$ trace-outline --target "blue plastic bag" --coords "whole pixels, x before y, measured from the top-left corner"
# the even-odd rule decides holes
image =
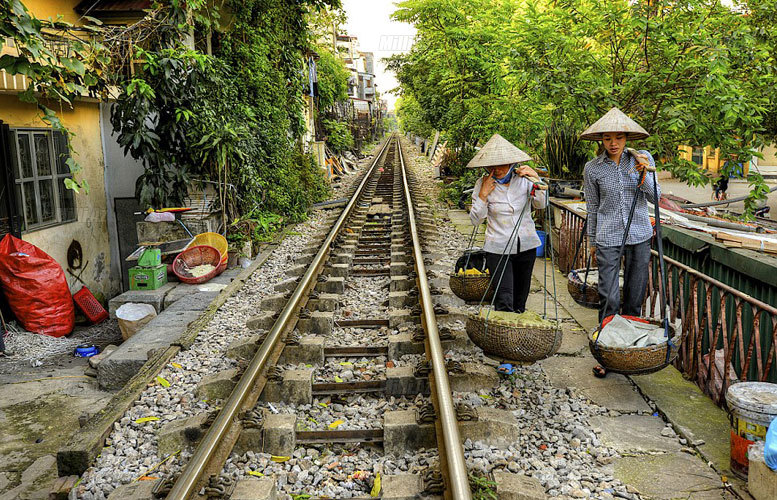
[[[768,467],[773,470],[777,470],[777,417],[770,424],[765,438],[764,449],[764,460]]]

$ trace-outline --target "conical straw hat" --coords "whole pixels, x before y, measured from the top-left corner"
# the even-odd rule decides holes
[[[494,134],[485,145],[479,150],[468,164],[466,168],[474,168],[494,166],[525,162],[531,160],[531,157],[498,134]]]
[[[615,106],[580,135],[581,139],[595,141],[602,140],[602,134],[608,132],[621,132],[626,133],[627,139],[631,140],[644,139],[650,135],[647,131],[617,108]]]

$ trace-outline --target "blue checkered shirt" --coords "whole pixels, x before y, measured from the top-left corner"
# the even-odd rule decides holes
[[[584,188],[586,203],[589,241],[595,242],[595,246],[610,247],[621,245],[631,206],[636,194],[638,199],[628,237],[626,243],[630,245],[641,243],[650,239],[653,233],[646,199],[655,204],[653,174],[648,172],[642,186],[638,188],[639,176],[635,168],[636,160],[630,152],[624,150],[618,166],[604,153],[586,164],[584,171]],[[646,151],[639,151],[649,158],[650,165],[655,166],[654,158]],[[661,191],[658,185],[659,198]]]

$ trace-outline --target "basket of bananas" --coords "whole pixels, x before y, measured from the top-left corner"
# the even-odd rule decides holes
[[[491,284],[491,278],[490,271],[486,268],[484,272],[474,268],[468,269],[459,268],[457,272],[451,275],[449,281],[449,285],[454,294],[458,297],[467,302],[471,302],[490,301],[493,297],[493,287]]]

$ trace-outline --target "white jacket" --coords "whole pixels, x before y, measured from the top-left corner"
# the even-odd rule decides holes
[[[472,196],[473,200],[470,215],[473,225],[478,226],[487,216],[487,226],[483,251],[500,254],[505,253],[505,247],[522,212],[526,203],[531,199],[531,207],[527,207],[523,216],[520,226],[513,237],[507,253],[514,254],[518,252],[517,244],[519,240],[521,252],[539,247],[541,242],[536,232],[531,212],[533,208],[541,209],[546,207],[548,202],[547,191],[536,189],[533,198],[531,194],[533,183],[525,178],[514,175],[509,184],[505,185],[496,184],[495,188],[488,197],[487,202],[480,199],[479,194],[483,179],[479,179],[475,184]]]

